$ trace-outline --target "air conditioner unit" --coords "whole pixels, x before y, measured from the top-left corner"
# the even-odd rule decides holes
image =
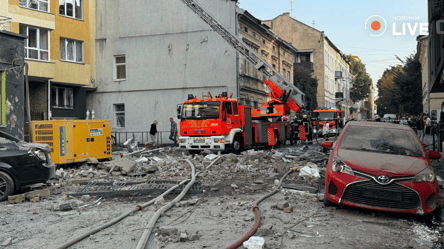
[[[335,79],[342,79],[342,71],[335,71]]]
[[[439,19],[436,23],[436,30],[437,34],[444,34],[444,19],[440,20]]]

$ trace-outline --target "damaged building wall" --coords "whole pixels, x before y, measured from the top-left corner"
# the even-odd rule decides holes
[[[25,102],[24,93],[24,78],[23,74],[24,52],[24,36],[19,35],[5,31],[0,31],[0,80],[1,84],[0,113],[0,130],[11,134],[21,139],[24,139],[24,106]]]
[[[114,131],[148,131],[150,125],[155,119],[159,121],[158,130],[169,130],[169,117],[176,117],[176,105],[186,100],[188,93],[200,97],[210,91],[214,95],[225,91],[237,97],[237,55],[235,50],[194,13],[181,1],[170,0],[166,1],[140,0],[134,1],[130,4],[122,0],[97,0],[97,38],[96,42],[97,60],[97,91],[88,97],[88,110],[95,109],[96,119],[111,119]],[[235,33],[236,22],[235,15],[236,1],[215,0],[202,0],[198,1],[225,26]],[[116,62],[120,63],[120,70],[124,68],[122,79],[117,79],[117,67]],[[124,115],[125,123],[117,123],[117,116],[121,117]]]

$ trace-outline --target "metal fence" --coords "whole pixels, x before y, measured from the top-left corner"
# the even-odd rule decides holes
[[[149,135],[149,131],[129,132],[122,132],[114,131],[112,132],[113,140],[113,144],[116,145],[123,145],[124,142],[133,137],[135,137],[135,139],[139,144],[143,144],[147,143],[152,142],[151,139]],[[156,140],[157,138],[156,144],[173,143],[169,138],[170,132],[168,131],[159,131],[156,135]]]

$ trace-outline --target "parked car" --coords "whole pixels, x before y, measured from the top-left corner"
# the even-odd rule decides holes
[[[349,122],[335,143],[327,141],[322,144],[323,147],[332,149],[326,168],[325,193],[324,203],[327,207],[333,203],[338,204],[375,210],[405,213],[424,214],[430,213],[438,206],[439,188],[433,168],[429,160],[442,158],[439,152],[432,151],[426,152],[418,137],[410,127],[388,123],[366,122]]]
[[[55,173],[56,165],[50,160],[50,148],[48,144],[28,143],[23,141],[7,133],[0,131],[0,201],[4,201],[16,190],[24,186],[32,184],[45,182],[56,174]]]
[[[396,114],[384,114],[383,118],[384,122],[393,121],[397,120],[397,118]]]

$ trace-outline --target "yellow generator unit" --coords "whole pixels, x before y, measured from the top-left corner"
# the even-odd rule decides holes
[[[45,143],[49,145],[51,149],[51,159],[56,164],[66,164],[76,162],[84,162],[90,157],[94,157],[97,159],[108,159],[112,157],[112,152],[111,125],[110,120],[46,120],[44,121],[32,121],[31,126],[33,142],[38,143]]]

